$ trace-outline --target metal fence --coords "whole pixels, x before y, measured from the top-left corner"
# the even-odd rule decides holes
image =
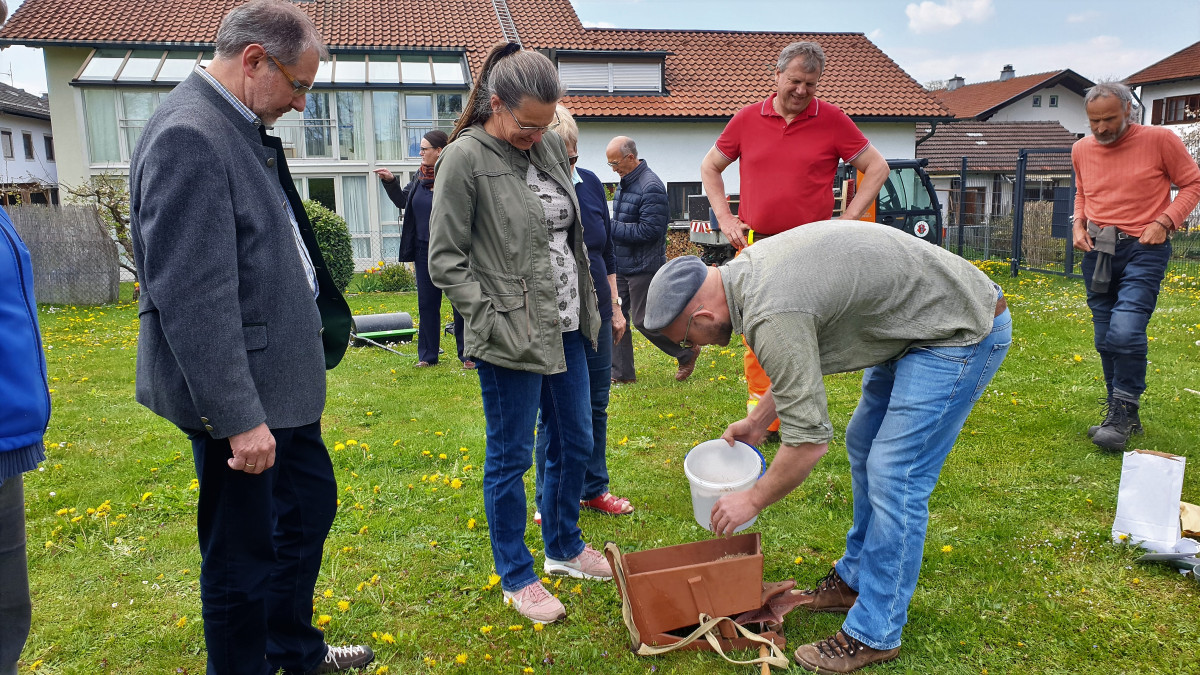
[[[1072,247],[1070,217],[1074,211],[1075,175],[1069,168],[1070,148],[1020,150],[1015,175],[1010,179],[997,173],[990,182],[972,177],[970,159],[964,156],[960,176],[949,195],[949,224],[943,246],[972,260],[993,260],[1006,262],[1014,278],[1024,269],[1081,278],[1080,264],[1083,254]],[[1167,281],[1176,285],[1200,288],[1200,208],[1172,237],[1172,258],[1167,271]]]
[[[24,205],[8,207],[8,212],[18,233],[30,251],[33,265],[35,298],[39,304],[104,304],[118,301],[119,286],[118,247],[93,207]]]

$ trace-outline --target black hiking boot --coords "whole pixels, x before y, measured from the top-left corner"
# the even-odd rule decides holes
[[[1098,430],[1104,425],[1108,423],[1112,414],[1112,397],[1110,397],[1102,403],[1105,418],[1103,422],[1099,425],[1090,426],[1088,430],[1088,437],[1093,438]],[[1138,406],[1134,405],[1131,412],[1131,417],[1130,434],[1143,434],[1143,428],[1138,413]]]
[[[1137,412],[1139,404],[1114,397],[1110,402],[1108,408],[1108,414],[1102,424],[1092,436],[1092,442],[1098,446],[1115,451],[1124,451],[1129,436],[1133,433],[1135,423],[1139,431],[1141,427]]]

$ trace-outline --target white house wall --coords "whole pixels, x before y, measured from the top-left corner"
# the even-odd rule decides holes
[[[1179,96],[1200,94],[1200,78],[1157,84],[1149,84],[1141,87],[1140,97],[1142,105],[1141,112],[1142,124],[1150,124],[1154,100]],[[1188,125],[1166,125],[1170,127],[1182,127]]]
[[[78,88],[69,86],[69,82],[76,74],[91,50],[87,48],[43,48],[52,125],[55,131],[56,152],[59,180],[64,187],[82,184],[90,174],[87,161],[82,100]]]
[[[1081,96],[1060,85],[1046,89],[1041,89],[1014,102],[1003,108],[987,121],[992,122],[1057,121],[1070,132],[1078,134],[1088,133],[1089,129],[1086,114]],[[1049,107],[1049,100],[1051,96],[1058,96],[1058,107]],[[1041,107],[1032,107],[1033,96],[1041,96]]]
[[[859,124],[860,129],[876,149],[880,151],[886,159],[910,159],[915,158],[915,123],[911,122],[904,123],[867,123]]]
[[[50,185],[58,184],[56,162],[49,160],[46,154],[44,136],[53,136],[50,121],[29,117],[7,114],[0,114],[0,130],[11,133],[13,157],[9,159],[0,155],[0,183],[21,183],[38,182]],[[32,160],[26,158],[23,134],[28,134],[32,137],[34,156]]]

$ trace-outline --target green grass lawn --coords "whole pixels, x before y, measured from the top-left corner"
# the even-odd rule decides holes
[[[1098,420],[1102,383],[1081,282],[1027,273],[1016,280],[1001,276],[1015,318],[1014,344],[1002,369],[968,421],[932,499],[926,556],[899,659],[873,673],[1194,673],[1200,671],[1200,586],[1168,567],[1136,564],[1137,551],[1109,543],[1122,456],[1095,448],[1084,432]],[[403,357],[375,348],[353,348],[330,376],[324,430],[338,476],[340,503],[313,603],[331,643],[368,643],[379,655],[370,672],[694,673],[749,672],[710,653],[677,653],[654,659],[632,656],[613,584],[567,580],[556,589],[570,615],[540,631],[502,604],[500,588],[488,581],[493,569],[481,488],[485,433],[477,377],[458,368],[449,335],[441,366],[414,370],[415,344],[399,345]],[[22,663],[23,673],[202,673],[205,667],[195,534],[195,484],[189,444],[179,431],[133,401],[137,319],[133,303],[101,307],[42,307],[54,411],[47,437],[47,462],[25,478],[34,624]],[[745,411],[741,347],[706,348],[690,381],[677,384],[668,358],[637,336],[638,383],[612,390],[608,458],[614,493],[632,499],[637,513],[619,519],[586,512],[580,520],[586,539],[598,547],[611,539],[628,551],[694,541],[709,536],[694,522],[682,460],[693,444],[715,437]],[[1152,361],[1137,446],[1197,458],[1199,398],[1183,389],[1200,390],[1200,291],[1191,278],[1169,279],[1150,328]],[[759,516],[768,581],[795,578],[803,586],[824,575],[842,549],[852,513],[848,464],[839,435],[806,484]],[[796,613],[784,625],[790,647],[827,636],[840,626],[840,616]],[[857,373],[826,378],[833,426],[841,434],[857,400]],[[349,299],[357,313],[416,310],[415,293],[358,295]],[[1193,467],[1184,484],[1184,500],[1200,503],[1200,471]],[[531,527],[526,541],[541,562],[540,533]],[[1002,276],[1007,265],[989,262],[987,271]]]

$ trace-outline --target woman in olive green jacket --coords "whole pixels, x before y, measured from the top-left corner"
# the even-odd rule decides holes
[[[593,579],[611,579],[611,570],[602,555],[584,543],[578,524],[584,469],[592,448],[589,378],[583,347],[585,339],[595,346],[600,321],[564,142],[551,130],[562,89],[554,66],[545,56],[510,43],[496,47],[488,56],[463,115],[437,165],[437,183],[430,223],[430,276],[465,318],[465,354],[476,361],[485,413],[487,441],[483,487],[493,554],[505,601],[531,620],[547,623],[566,616],[563,604],[543,588],[524,540],[527,506],[522,477],[532,464],[535,423],[539,407],[562,442],[560,452],[547,458],[541,509],[546,573]]]

